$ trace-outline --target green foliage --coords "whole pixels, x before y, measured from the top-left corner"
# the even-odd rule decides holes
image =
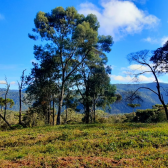
[[[8,122],[12,125],[14,125],[18,123],[18,117],[19,113],[14,111],[8,110],[7,109],[7,113],[6,118]],[[2,118],[0,118],[0,129],[4,130],[5,129],[9,129],[9,127],[8,126]],[[1,115],[3,115],[3,112],[0,112]]]
[[[81,72],[87,71],[88,66],[101,64],[102,68],[107,62],[107,58],[105,52],[110,52],[113,41],[111,36],[99,36],[98,33],[99,23],[96,16],[92,14],[85,16],[78,13],[74,7],[69,7],[65,9],[62,7],[57,7],[51,11],[51,13],[38,12],[35,19],[34,18],[35,27],[32,31],[38,34],[38,36],[34,35],[29,35],[29,37],[37,41],[38,37],[47,42],[47,44],[43,46],[41,45],[39,46],[35,45],[34,50],[35,58],[39,60],[40,64],[34,64],[34,68],[32,69],[32,73],[29,78],[29,86],[27,90],[29,97],[34,97],[38,103],[46,101],[46,105],[48,99],[50,99],[51,95],[57,95],[56,98],[58,98],[58,107],[57,124],[60,125],[60,119],[61,111],[65,96],[68,89],[72,89],[76,78],[80,76]],[[57,89],[51,89],[50,85],[45,85],[49,81],[55,84]],[[92,97],[89,95],[85,100],[85,104],[89,104],[88,100]],[[49,66],[48,62],[52,62],[52,66]],[[36,91],[35,88],[39,88],[40,92]],[[47,108],[47,104],[45,107],[43,105],[43,109]],[[80,82],[80,87],[84,87],[83,86]],[[43,100],[46,98],[47,100]]]
[[[10,109],[11,108],[14,106],[14,101],[11,99],[7,98],[6,101],[7,107],[8,105]],[[0,98],[0,102],[1,110],[2,112],[2,109],[5,105],[5,98],[4,100],[1,96]]]
[[[80,123],[82,121],[83,115],[83,114],[78,113],[73,110],[74,109],[69,108],[67,109],[65,109],[64,112],[61,113],[61,117],[63,121],[63,123]],[[67,116],[66,118],[66,114],[67,112]]]
[[[166,115],[164,111],[164,110],[151,109],[147,109],[145,110],[138,110],[136,111],[136,115],[134,119],[134,121],[138,122],[142,122],[146,123],[147,121],[147,123],[158,122],[166,121]]]
[[[40,110],[42,109],[34,108],[30,108],[30,109],[26,111],[25,115],[23,117],[23,124],[28,127],[39,126],[44,126],[45,124],[44,114],[43,116],[40,112],[39,114],[39,110]]]

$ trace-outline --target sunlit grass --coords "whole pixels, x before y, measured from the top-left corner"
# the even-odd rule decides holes
[[[155,167],[159,166],[166,167],[168,166],[168,123],[149,124],[135,123],[123,123],[121,124],[104,124],[74,125],[52,126],[29,128],[16,130],[2,131],[0,133],[1,136],[0,141],[0,164],[4,166],[9,164],[19,164],[26,167],[24,164],[29,162],[29,166],[33,166],[40,167],[43,161],[45,165],[52,167],[53,164],[58,167],[63,163],[58,159],[61,157],[82,157],[84,161],[76,161],[76,166],[81,166],[85,161],[93,168],[95,163],[86,159],[88,157],[97,158],[97,157],[114,159],[112,160],[116,161],[117,166],[144,167],[150,166]],[[100,161],[99,167],[103,167],[108,164],[114,165],[106,160],[99,159]],[[74,162],[71,167],[75,166]]]

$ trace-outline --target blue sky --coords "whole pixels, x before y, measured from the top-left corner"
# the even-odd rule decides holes
[[[33,49],[34,41],[28,38],[28,33],[31,33],[32,28],[34,28],[34,19],[38,11],[49,12],[56,7],[61,6],[65,8],[69,6],[74,6],[78,11],[78,12],[86,15],[90,13],[96,14],[100,23],[99,34],[110,35],[113,37],[114,43],[112,47],[112,51],[108,54],[108,64],[113,66],[113,71],[111,77],[111,83],[132,83],[132,77],[126,72],[138,67],[136,64],[130,65],[126,57],[129,53],[139,51],[145,49],[154,50],[162,46],[164,42],[168,39],[168,12],[167,8],[168,4],[168,0],[97,0],[60,0],[62,1],[54,0],[0,0],[0,88],[5,87],[5,75],[9,83],[11,83],[11,89],[18,89],[17,83],[20,79],[21,74],[24,69],[26,69],[26,74],[29,74],[32,67],[31,61],[34,60]],[[152,75],[148,74],[140,76],[140,81],[148,83],[154,81]],[[168,82],[168,75],[160,76],[160,81],[164,82]]]

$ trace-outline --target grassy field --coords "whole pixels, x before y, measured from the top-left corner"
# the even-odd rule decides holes
[[[38,167],[47,168],[54,167],[52,168],[61,167],[87,168],[98,167],[136,167],[140,168],[149,167],[168,167],[168,123],[149,124],[133,123],[126,123],[122,124],[105,124],[73,125],[53,126],[39,127],[5,131],[0,131],[0,167],[31,167],[35,168]]]

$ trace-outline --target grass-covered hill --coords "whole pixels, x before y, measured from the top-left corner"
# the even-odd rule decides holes
[[[156,104],[160,104],[160,102],[157,96],[149,90],[141,89],[140,91],[143,101],[141,104],[141,107],[137,107],[136,109],[148,109],[152,108],[152,106]],[[134,91],[135,90],[139,87],[148,87],[154,90],[156,90],[156,84],[154,83],[149,83],[147,84],[116,84],[117,89],[117,93],[121,94],[124,98],[124,95],[125,91],[132,90]],[[111,110],[109,112],[113,114],[125,113],[129,113],[132,112],[133,109],[126,104],[129,103],[124,101],[126,100],[123,100],[119,103],[115,103],[110,106],[112,107]],[[8,94],[8,98],[10,98],[14,100],[15,104],[11,110],[16,111],[20,110],[19,109],[19,94],[17,90],[10,90]],[[0,89],[0,97],[4,97],[5,91],[4,89]],[[168,88],[168,84],[164,83],[161,83],[162,87],[165,89],[167,89]],[[167,97],[165,93],[163,90],[163,94],[165,98],[165,102],[168,103],[168,95]],[[22,109],[25,110],[29,107],[24,104],[23,105]],[[24,90],[22,94],[23,96],[25,95]]]
[[[91,124],[87,125],[83,124],[56,126],[51,126],[28,128],[16,130],[4,131],[0,131],[1,138],[0,139],[0,167],[13,168],[15,167],[34,168],[46,167],[51,168],[63,168],[61,167],[70,168],[89,168],[98,167],[102,168],[123,167],[132,167],[137,168],[154,167],[156,168],[160,167],[164,168],[168,167],[168,123],[149,124],[135,123],[117,123],[115,124]]]

